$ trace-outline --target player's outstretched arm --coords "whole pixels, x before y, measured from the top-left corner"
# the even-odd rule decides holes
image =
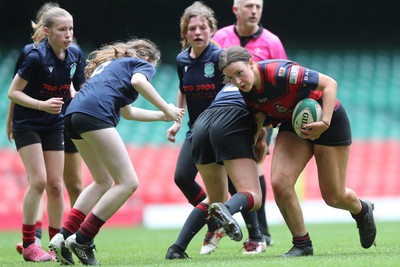
[[[141,109],[143,108],[134,107],[130,105],[127,105],[121,109],[121,114],[125,120],[132,120],[145,122],[156,121],[168,121],[164,113],[160,111],[155,110]]]

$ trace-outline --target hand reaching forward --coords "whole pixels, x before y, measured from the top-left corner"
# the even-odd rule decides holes
[[[169,105],[168,103],[168,108],[164,111],[167,121],[173,121],[180,122],[185,113],[185,110],[181,108],[177,108],[174,104],[170,103]]]

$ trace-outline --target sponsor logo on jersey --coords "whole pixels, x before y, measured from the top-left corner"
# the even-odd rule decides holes
[[[77,65],[78,64],[74,63],[70,66],[70,78],[74,78],[73,77],[76,71]]]
[[[304,69],[304,71],[303,82],[302,87],[304,87],[308,86],[308,83],[307,83],[309,80],[309,74],[310,70],[308,69]]]
[[[50,97],[55,96],[64,97],[70,93],[70,89],[71,83],[67,84],[59,85],[52,85],[44,83],[43,82],[43,87],[40,92],[40,95],[43,96]]]
[[[48,68],[50,72],[51,74],[54,68],[53,66],[49,66]]]
[[[287,111],[288,110],[279,103],[276,103],[275,106],[276,111],[279,113],[283,113]]]
[[[269,100],[267,99],[269,98],[266,97],[258,99],[258,103],[262,104],[263,103],[267,102]]]
[[[289,83],[292,84],[296,84],[297,82],[299,70],[299,66],[292,66],[290,73],[289,79]]]
[[[184,66],[184,71],[187,72],[188,66]]]
[[[207,62],[204,66],[204,75],[206,78],[210,78],[214,77],[215,70],[214,63],[210,62]]]
[[[309,71],[311,70],[307,69],[304,69],[304,79],[303,79],[306,83],[309,79]]]
[[[286,70],[284,67],[280,67],[279,71],[278,72],[278,76],[280,77],[284,77],[285,73],[285,69]]]
[[[197,92],[202,91],[210,91],[210,90],[214,91],[216,87],[214,83],[213,85],[212,83],[210,84],[205,84],[189,85],[183,86],[184,91],[185,93],[197,91]]]

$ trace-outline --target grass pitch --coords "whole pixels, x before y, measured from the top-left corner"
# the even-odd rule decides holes
[[[400,266],[400,222],[378,222],[377,246],[369,249],[363,249],[359,243],[358,232],[355,224],[342,223],[330,224],[308,224],[308,230],[312,238],[314,249],[314,256],[289,259],[279,257],[291,248],[291,236],[285,225],[270,225],[270,231],[275,242],[274,246],[268,248],[266,252],[258,255],[241,255],[242,242],[231,241],[226,237],[221,240],[219,248],[213,254],[203,256],[199,254],[200,248],[205,232],[205,228],[193,239],[187,250],[191,260],[165,260],[165,254],[169,246],[174,242],[178,235],[180,229],[165,229],[161,230],[147,229],[141,227],[123,228],[103,228],[95,240],[97,248],[96,256],[102,266],[215,266],[227,266],[231,267],[238,266],[304,266],[311,267],[330,266],[334,267],[343,266]],[[0,266],[22,266],[33,265],[23,260],[22,256],[15,251],[15,244],[21,240],[21,234],[18,230],[9,232],[0,232]],[[56,266],[60,264],[53,262],[41,263],[35,266]],[[42,242],[45,247],[48,243],[47,232],[45,230]],[[77,267],[83,265],[75,258]],[[243,228],[245,239],[247,232]]]

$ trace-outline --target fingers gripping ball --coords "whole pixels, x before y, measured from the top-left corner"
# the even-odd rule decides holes
[[[316,100],[310,98],[306,98],[298,102],[293,111],[292,118],[292,125],[296,133],[299,137],[303,138],[302,134],[301,133],[300,128],[304,129],[304,125],[308,124],[309,123],[320,121],[322,117],[322,109],[320,105]]]

